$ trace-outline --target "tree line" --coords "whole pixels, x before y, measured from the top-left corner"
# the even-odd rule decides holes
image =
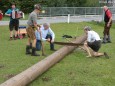
[[[10,5],[12,2],[16,3],[17,7],[21,9],[22,11],[26,13],[30,13],[33,9],[33,5],[37,3],[41,4],[43,8],[44,7],[77,7],[92,6],[97,6],[98,4],[98,0],[0,0],[0,11],[1,9],[4,13],[9,7],[10,9]]]

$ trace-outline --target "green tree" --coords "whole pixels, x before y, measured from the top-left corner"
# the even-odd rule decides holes
[[[76,7],[91,6],[99,6],[98,0],[1,0],[0,3],[0,11],[1,9],[4,13],[9,7],[10,9],[10,5],[13,1],[14,2],[16,3],[18,8],[21,8],[19,9],[26,13],[30,13],[33,9],[34,8],[34,4],[37,4],[38,3],[42,5],[42,7]]]
[[[11,9],[11,4],[12,2],[16,3],[17,7],[20,7],[19,3],[20,4],[19,0],[2,0],[0,3],[0,10],[2,10],[4,14],[10,7]]]
[[[50,7],[63,7],[67,5],[66,1],[67,3],[67,0],[47,0],[47,6]]]
[[[86,2],[86,0],[67,0],[67,3],[69,7],[77,7],[84,6]]]
[[[87,0],[85,4],[85,6],[90,7],[94,7],[99,6],[99,0]]]

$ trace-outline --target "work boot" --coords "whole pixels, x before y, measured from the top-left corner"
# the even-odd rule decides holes
[[[107,42],[110,43],[111,43],[111,39],[109,34],[108,37]]]
[[[34,46],[32,49],[32,54],[30,55],[35,56],[40,56],[40,55],[36,53],[36,48]]]
[[[28,44],[26,47],[26,54],[31,54],[30,50],[30,46]]]
[[[106,34],[103,39],[103,42],[101,42],[105,44],[107,42],[106,38]]]

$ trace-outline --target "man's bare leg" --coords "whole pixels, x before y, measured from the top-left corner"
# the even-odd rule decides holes
[[[10,31],[10,38],[13,37],[13,31]]]
[[[104,56],[104,53],[94,52],[93,52],[95,57]]]
[[[32,54],[30,55],[35,56],[40,56],[40,55],[36,53],[36,39],[34,39],[32,43]]]
[[[84,43],[84,46],[88,54],[87,58],[88,57],[92,57],[91,53],[87,44],[88,43]]]
[[[17,37],[18,33],[18,31],[15,31],[15,37]]]
[[[28,40],[26,48],[26,54],[31,54],[30,50],[31,46],[30,47],[31,39],[29,37]]]
[[[32,43],[32,47],[36,47],[36,39],[34,39]]]
[[[106,52],[102,53],[96,52],[94,52],[94,55],[95,57],[104,56],[108,59],[110,58]]]

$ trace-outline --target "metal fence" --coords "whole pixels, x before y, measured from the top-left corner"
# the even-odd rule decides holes
[[[48,8],[44,7],[43,10],[46,12],[41,14],[43,16],[65,16],[69,14],[73,16],[84,15],[101,15],[103,12],[102,8],[98,7],[46,7]]]
[[[103,19],[104,11],[103,13],[103,8],[101,7],[44,7],[43,9],[43,13],[40,14],[40,16],[45,17],[62,16],[68,16],[66,15],[70,14],[70,16],[83,16],[87,17],[91,16],[95,17],[93,16],[97,17],[97,16],[101,18],[102,19]],[[115,20],[115,8],[114,7],[110,7],[110,9],[113,15],[113,19]]]

